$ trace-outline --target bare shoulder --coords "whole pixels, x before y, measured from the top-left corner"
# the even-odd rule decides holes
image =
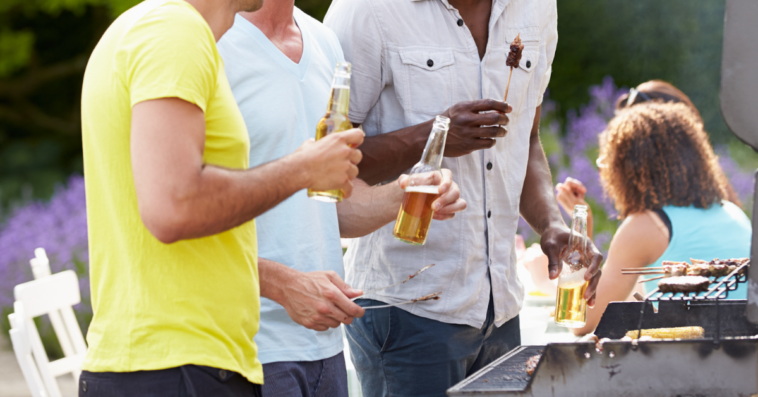
[[[661,229],[653,217],[655,214],[648,211],[638,213],[629,215],[621,224],[613,238],[610,249],[609,256],[615,256],[614,253],[622,255],[627,258],[638,267],[644,266],[654,262],[663,254],[668,246],[668,237]]]

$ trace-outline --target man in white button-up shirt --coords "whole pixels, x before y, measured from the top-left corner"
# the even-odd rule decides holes
[[[515,234],[520,213],[541,236],[541,247],[549,258],[552,279],[560,272],[559,253],[566,245],[570,232],[561,217],[555,198],[549,168],[538,135],[541,102],[549,81],[557,40],[556,0],[334,0],[324,23],[334,30],[340,40],[346,60],[354,64],[349,118],[366,131],[359,177],[375,184],[399,175],[419,160],[435,114],[444,114],[452,118],[443,166],[452,170],[469,208],[448,222],[433,222],[425,247],[407,245],[392,238],[392,224],[351,243],[345,258],[348,284],[368,291],[400,280],[426,264],[436,263],[435,267],[403,286],[383,291],[357,302],[365,306],[377,302],[396,303],[441,290],[442,299],[369,312],[347,328],[352,354],[365,395],[443,395],[448,387],[520,344],[518,317],[524,294],[516,273]],[[509,74],[506,60],[510,44],[519,33],[525,49],[518,68],[513,70],[507,104],[502,102]],[[591,281],[584,297],[593,305],[602,257],[592,244],[592,264],[586,278]]]

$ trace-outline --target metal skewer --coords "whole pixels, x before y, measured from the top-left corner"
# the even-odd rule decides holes
[[[387,308],[405,304],[425,301],[432,300],[436,300],[440,299],[439,294],[440,296],[441,292],[434,293],[417,298],[393,304],[382,305],[374,306],[363,307],[364,310],[384,308]]]
[[[436,265],[434,264],[430,264],[422,268],[402,281],[391,285],[376,289],[365,292],[361,295],[351,299],[352,302],[358,299],[366,296],[370,294],[396,286],[400,285],[409,281],[423,272]]]
[[[668,276],[658,276],[660,277],[655,277],[647,279],[644,279],[637,282],[639,284],[650,281],[666,278]]]

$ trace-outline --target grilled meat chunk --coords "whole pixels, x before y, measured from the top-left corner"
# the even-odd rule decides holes
[[[526,362],[526,371],[529,376],[533,375],[539,362],[541,355],[536,355],[529,357]]]
[[[660,291],[665,293],[670,292],[675,293],[684,292],[699,292],[707,290],[710,282],[707,277],[699,276],[683,276],[679,277],[672,277],[663,279],[657,283]]]

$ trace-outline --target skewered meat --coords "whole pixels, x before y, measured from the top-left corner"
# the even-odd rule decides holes
[[[658,287],[660,291],[665,293],[670,292],[674,293],[685,292],[697,292],[706,291],[710,282],[707,277],[699,276],[682,276],[680,277],[674,277],[666,278],[658,282]]]
[[[510,45],[510,50],[506,61],[506,65],[512,68],[518,68],[524,47],[520,38],[520,33]]]
[[[693,264],[688,267],[687,272],[687,276],[697,276],[710,277],[710,266],[707,264]]]
[[[685,262],[663,261],[662,264],[663,269],[666,276],[671,277],[684,276],[687,274],[687,270],[689,265]]]
[[[533,375],[539,362],[541,355],[536,355],[529,357],[526,362],[526,371],[529,376]]]

